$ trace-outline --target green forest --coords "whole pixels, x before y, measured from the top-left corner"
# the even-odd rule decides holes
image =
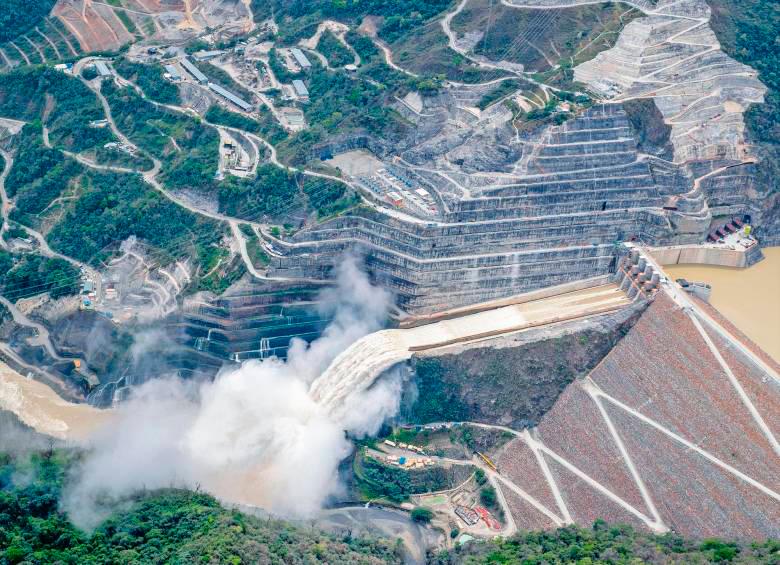
[[[3,75],[0,81],[0,116],[31,122],[38,121],[45,123],[49,131],[52,144],[67,150],[78,152],[101,146],[107,142],[114,140],[110,131],[105,128],[90,127],[90,122],[105,119],[103,109],[94,93],[78,79],[48,67],[25,67]]]
[[[413,494],[432,492],[443,490],[456,486],[453,471],[439,466],[416,470],[407,470],[394,466],[386,465],[371,457],[360,454],[356,457],[354,465],[357,483],[365,499],[385,498],[397,503],[405,501]]]
[[[337,537],[323,533],[310,527],[300,528],[278,520],[257,518],[224,508],[213,497],[200,493],[173,489],[139,494],[120,508],[113,516],[91,533],[84,532],[71,525],[60,506],[60,496],[68,477],[68,471],[80,455],[74,452],[51,450],[28,457],[0,454],[0,564],[34,563],[87,564],[211,563],[230,564],[253,563],[317,563],[362,564],[401,563],[396,542],[345,535]]]
[[[436,358],[429,359],[421,358],[416,362],[415,369],[419,393],[413,406],[409,410],[411,419],[415,423],[420,423],[444,421],[467,421],[470,413],[469,407],[462,402],[459,388],[452,383],[447,386],[442,386],[443,375],[446,370]]]
[[[26,125],[14,140],[14,146],[16,153],[14,164],[6,180],[6,189],[9,196],[16,198],[14,217],[25,223],[36,220],[32,216],[40,214],[58,197],[65,191],[73,178],[81,172],[82,168],[75,160],[66,157],[60,150],[44,147],[40,127],[33,125]]]
[[[227,110],[217,105],[212,105],[208,110],[204,117],[207,122],[214,124],[241,129],[247,132],[256,134],[262,137],[271,144],[277,144],[285,140],[289,135],[278,123],[266,106],[261,106],[258,112],[260,118],[254,119],[238,113]]]
[[[173,203],[147,185],[139,175],[91,171],[56,149],[46,148],[42,142],[40,126],[26,125],[14,140],[15,160],[6,180],[8,195],[17,198],[13,218],[21,223],[36,227],[49,215],[56,200],[60,199],[59,212],[50,223],[47,240],[55,250],[76,259],[97,265],[112,253],[121,241],[133,235],[157,249],[153,257],[163,265],[183,256],[196,257],[200,263],[212,254],[211,248],[217,246],[226,229],[211,220],[205,219]]]
[[[288,17],[292,23],[280,31],[283,41],[288,44],[295,43],[299,38],[312,35],[319,20],[330,19],[354,24],[365,15],[384,16],[384,21],[379,35],[388,42],[393,42],[403,34],[422,25],[431,18],[438,15],[453,4],[453,0],[395,0],[391,2],[384,0],[252,0],[252,8],[256,21],[262,21],[273,16],[279,21]]]
[[[11,40],[18,36],[30,30],[48,15],[54,5],[56,0],[3,0],[0,12],[0,43]]]
[[[53,248],[64,254],[95,265],[113,253],[120,242],[133,235],[158,249],[151,255],[158,263],[167,264],[177,258],[185,256],[195,257],[200,264],[209,254],[209,248],[217,246],[226,229],[212,220],[205,219],[175,204],[151,188],[137,175],[93,172],[82,177],[79,188],[79,196],[75,203],[54,226],[47,237]]]
[[[48,446],[42,435],[18,440],[27,447],[24,453],[0,453],[0,564],[34,563],[87,564],[209,563],[338,564],[402,564],[400,541],[357,536],[347,529],[338,536],[321,532],[313,525],[297,526],[277,519],[253,517],[221,506],[214,498],[203,493],[174,489],[138,493],[118,506],[111,516],[90,533],[77,529],[67,518],[60,501],[82,453]],[[639,532],[628,526],[609,525],[599,519],[592,528],[568,527],[546,532],[522,532],[510,538],[472,542],[428,556],[428,565],[459,565],[575,563],[582,564],[604,563],[625,564],[707,563],[774,564],[780,554],[780,541],[737,543],[715,539],[689,540],[672,533],[659,536]]]
[[[760,79],[768,88],[764,104],[753,104],[745,115],[750,139],[762,144],[765,154],[761,164],[762,180],[776,191],[780,189],[780,38],[780,4],[774,0],[708,0],[712,12],[711,25],[724,49],[729,55],[757,70]]]
[[[450,551],[442,552],[429,561],[429,565],[480,565],[484,564],[533,565],[573,563],[584,565],[600,563],[631,564],[692,564],[719,563],[768,564],[777,563],[780,541],[757,542],[753,544],[730,542],[715,539],[705,540],[689,540],[672,533],[659,536],[638,532],[629,526],[612,526],[598,519],[590,529],[571,526],[552,531],[538,532],[524,532],[507,539],[499,538],[490,542],[470,543]]]
[[[353,63],[353,56],[350,50],[345,47],[331,31],[326,30],[321,36],[316,49],[325,56],[328,62],[331,67],[341,67],[345,65]]]
[[[165,79],[163,75],[163,67],[160,65],[152,65],[132,62],[125,58],[121,58],[113,61],[113,66],[119,75],[137,84],[142,90],[146,96],[158,102],[165,104],[180,104],[181,100],[178,89],[173,83]]]
[[[276,218],[303,208],[315,211],[320,218],[339,213],[359,202],[357,195],[340,182],[294,174],[272,164],[266,164],[258,167],[256,175],[249,179],[239,179],[229,176],[220,182],[218,189],[220,210],[228,215],[250,220],[256,220],[263,217]]]
[[[79,289],[79,273],[77,269],[65,260],[58,258],[47,258],[31,254],[15,255],[0,249],[0,287],[3,297],[13,301],[45,292],[49,292],[52,298],[56,298],[77,293]]]

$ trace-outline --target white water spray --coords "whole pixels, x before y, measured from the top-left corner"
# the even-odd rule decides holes
[[[275,358],[259,361],[248,361],[239,368],[220,375],[213,382],[199,386],[177,380],[154,380],[136,389],[129,401],[117,408],[117,417],[94,438],[91,449],[66,496],[66,508],[77,524],[91,528],[102,519],[97,499],[120,499],[139,489],[197,485],[228,501],[261,506],[281,515],[306,516],[316,512],[328,497],[339,493],[338,466],[353,448],[343,432],[359,435],[375,433],[383,421],[398,410],[401,387],[400,373],[371,386],[378,366],[389,368],[397,355],[393,349],[369,339],[371,367],[345,362],[322,374],[340,352],[384,323],[391,300],[387,292],[371,285],[352,259],[345,260],[338,270],[338,286],[322,295],[323,313],[334,316],[321,338],[309,345],[299,339],[291,346],[287,363]]]

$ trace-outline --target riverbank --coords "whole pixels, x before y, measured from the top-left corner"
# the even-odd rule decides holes
[[[60,397],[52,388],[41,382],[22,376],[4,363],[0,362],[0,409],[12,412],[24,423],[40,433],[68,441],[83,442],[112,415],[109,411],[100,410],[87,404],[72,403]]]

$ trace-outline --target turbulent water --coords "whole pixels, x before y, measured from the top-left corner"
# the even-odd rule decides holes
[[[312,399],[323,407],[326,412],[337,418],[341,417],[350,404],[349,397],[370,387],[380,374],[397,363],[410,358],[411,352],[405,339],[403,330],[383,330],[365,336],[339,355],[322,375],[312,383],[309,393]]]
[[[615,286],[602,286],[488,310],[409,329],[382,329],[391,297],[371,284],[354,264],[346,263],[340,269],[337,291],[322,294],[322,302],[332,308],[332,321],[320,338],[309,344],[299,340],[292,344],[287,361],[276,359],[248,361],[239,368],[223,372],[209,383],[160,378],[132,388],[132,393],[114,409],[99,412],[111,416],[109,423],[99,427],[89,438],[90,448],[74,482],[70,483],[65,505],[72,519],[87,528],[102,520],[102,501],[129,496],[138,489],[196,485],[228,501],[259,506],[286,516],[312,516],[329,497],[339,495],[338,465],[353,449],[348,437],[375,433],[384,421],[398,411],[404,373],[387,370],[410,357],[414,351],[589,314],[624,305],[628,299]],[[53,408],[29,394],[9,408],[30,416],[37,408],[44,416],[51,412],[64,422],[59,433],[65,438],[77,431],[77,405],[62,402]],[[41,425],[39,414],[30,425]]]

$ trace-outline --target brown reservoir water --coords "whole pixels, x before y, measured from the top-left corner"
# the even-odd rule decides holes
[[[709,283],[712,287],[710,303],[742,331],[777,361],[780,362],[780,247],[763,248],[765,259],[747,269],[702,265],[671,265],[663,268],[672,279],[684,278],[690,281]]]

